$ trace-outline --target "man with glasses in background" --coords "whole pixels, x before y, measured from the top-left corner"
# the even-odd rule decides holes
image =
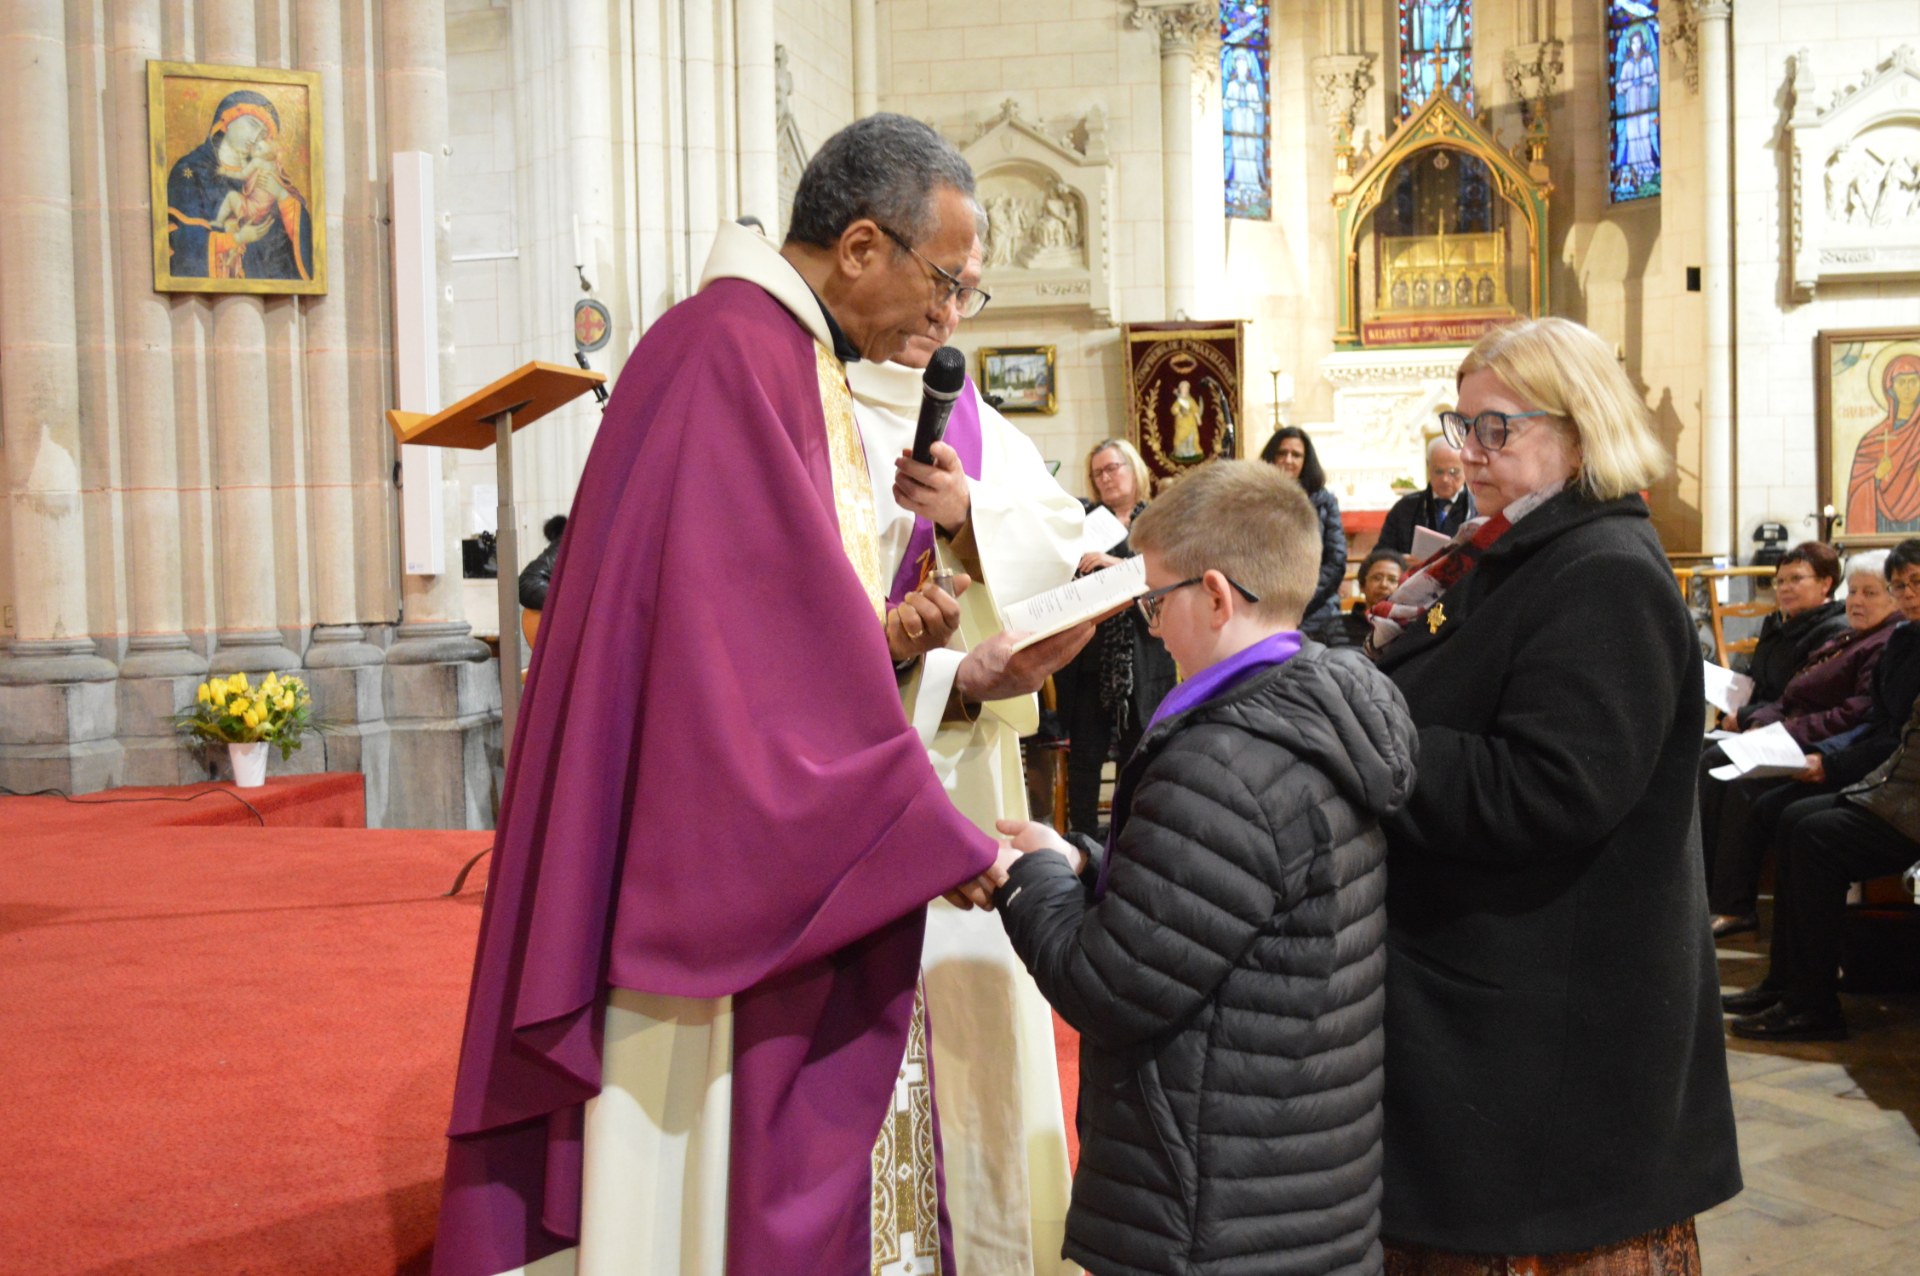
[[[1463,465],[1459,450],[1443,436],[1435,436],[1427,447],[1427,487],[1402,497],[1391,508],[1385,518],[1376,545],[1411,555],[1416,527],[1426,527],[1449,539],[1476,513],[1471,493],[1465,489]]]

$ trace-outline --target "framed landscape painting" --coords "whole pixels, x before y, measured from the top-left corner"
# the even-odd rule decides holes
[[[1834,538],[1850,547],[1889,545],[1920,533],[1920,326],[1826,331],[1816,337],[1817,430],[1821,505],[1832,506],[1839,520]]]
[[[155,61],[148,63],[149,130],[155,290],[160,291],[267,294],[323,294],[327,290],[323,145],[318,73]]]
[[[1054,414],[1058,409],[1055,382],[1055,348],[1050,345],[979,350],[980,392],[998,398],[1000,412]]]

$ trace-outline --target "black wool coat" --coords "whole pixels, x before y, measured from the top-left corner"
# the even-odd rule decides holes
[[[1849,630],[1843,602],[1827,602],[1790,619],[1776,611],[1763,621],[1757,645],[1749,660],[1748,672],[1756,685],[1748,707],[1742,710],[1742,719],[1751,710],[1778,700],[1793,676],[1801,670],[1814,650]]]
[[[1082,1035],[1078,1121],[1081,1149],[1067,1222],[1066,1256],[1105,1276],[1377,1276],[1383,1266],[1379,1238],[1385,841],[1377,820],[1404,800],[1413,783],[1415,734],[1398,692],[1357,651],[1331,651],[1309,640],[1298,655],[1152,727],[1123,769],[1116,795],[1109,891],[1097,902],[1058,854],[1023,856],[995,898],[1013,945],[1048,999]]]
[[[1386,824],[1390,843],[1387,1125],[1383,1226],[1386,1237],[1454,1251],[1514,1255],[1585,1250],[1681,1221],[1735,1194],[1741,1184],[1697,823],[1696,774],[1701,745],[1702,663],[1692,624],[1638,497],[1598,503],[1564,490],[1503,535],[1468,574],[1381,654],[1380,666],[1402,690],[1420,732],[1420,772],[1412,801]]]

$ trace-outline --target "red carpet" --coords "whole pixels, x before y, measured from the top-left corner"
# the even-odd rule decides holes
[[[424,1272],[432,1241],[454,1069],[481,901],[479,877],[456,899],[441,898],[460,864],[490,842],[491,834],[283,826],[279,819],[344,818],[336,779],[350,779],[352,804],[360,796],[357,777],[302,777],[246,792],[272,827],[149,827],[154,821],[253,815],[227,797],[73,807],[53,799],[0,799],[0,1008],[8,1033],[0,1073],[9,1119],[0,1126],[0,1271],[50,1276],[308,1276]],[[1076,1035],[1055,1020],[1070,1141],[1078,1055]]]
[[[0,841],[17,835],[50,833],[69,829],[231,825],[365,828],[364,777],[357,773],[323,773],[301,776],[273,777],[260,788],[238,789],[229,782],[169,787],[120,788],[68,799],[54,796],[0,797]]]

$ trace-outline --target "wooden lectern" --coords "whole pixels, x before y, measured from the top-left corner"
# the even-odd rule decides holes
[[[512,743],[520,696],[518,641],[521,627],[517,588],[519,566],[510,438],[513,433],[606,381],[604,373],[537,361],[529,363],[433,416],[390,409],[387,416],[398,443],[479,450],[495,446],[498,490],[496,548],[500,654],[499,658],[504,756]]]

